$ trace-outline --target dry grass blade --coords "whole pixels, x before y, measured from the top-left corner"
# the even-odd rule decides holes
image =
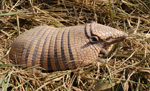
[[[27,12],[28,11],[20,11],[16,12],[4,13],[0,14],[1,17],[4,16],[14,15]]]

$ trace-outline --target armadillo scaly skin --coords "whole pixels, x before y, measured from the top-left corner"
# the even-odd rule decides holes
[[[123,32],[113,28],[99,24],[95,23],[91,23],[86,25],[80,26],[74,26],[62,28],[56,28],[48,26],[42,26],[36,27],[30,30],[25,32],[16,38],[12,44],[11,43],[11,48],[9,54],[10,59],[14,60],[16,64],[23,65],[25,65],[25,67],[29,67],[33,66],[38,65],[50,71],[63,70],[72,69],[88,65],[92,63],[97,59],[100,52],[105,46],[108,46],[114,43],[121,41],[126,38],[127,34]]]

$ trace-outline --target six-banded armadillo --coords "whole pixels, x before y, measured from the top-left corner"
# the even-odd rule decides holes
[[[37,27],[25,32],[16,38],[14,42],[12,43],[9,55],[10,59],[14,60],[18,64],[25,64],[27,68],[36,65],[38,65],[48,70],[54,71],[59,70],[73,69],[78,67],[81,66],[85,66],[90,64],[99,58],[98,57],[98,56],[100,52],[105,46],[109,46],[111,44],[122,40],[126,38],[127,34],[123,32],[113,28],[99,24],[95,23],[91,23],[86,25],[80,26],[74,26],[62,28],[56,28],[48,26],[41,26]]]

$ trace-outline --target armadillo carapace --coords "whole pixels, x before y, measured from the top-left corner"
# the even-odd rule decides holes
[[[10,59],[15,60],[15,64],[25,65],[25,67],[29,67],[37,65],[46,69],[47,70],[55,71],[58,70],[74,69],[75,68],[85,66],[90,64],[97,60],[99,55],[100,51],[111,44],[118,42],[124,39],[127,35],[127,34],[123,32],[113,28],[99,24],[95,23],[90,23],[90,24],[79,26],[74,26],[62,28],[56,28],[48,26],[39,26],[25,32],[16,38],[12,44],[11,47],[9,55]]]

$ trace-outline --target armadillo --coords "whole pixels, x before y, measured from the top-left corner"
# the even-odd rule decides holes
[[[92,63],[99,58],[99,54],[105,47],[117,42],[121,41],[127,37],[127,33],[123,32],[111,27],[103,25],[94,22],[92,23],[88,23],[87,25],[73,26],[61,28],[57,28],[51,27],[47,25],[39,26],[32,29],[23,33],[15,39],[13,43],[11,44],[11,48],[9,54],[10,59],[15,60],[15,63],[20,65],[24,65],[24,67],[31,67],[37,65],[41,67],[42,67],[48,71],[54,71],[61,70],[74,69],[78,67],[81,67],[86,66]]]

